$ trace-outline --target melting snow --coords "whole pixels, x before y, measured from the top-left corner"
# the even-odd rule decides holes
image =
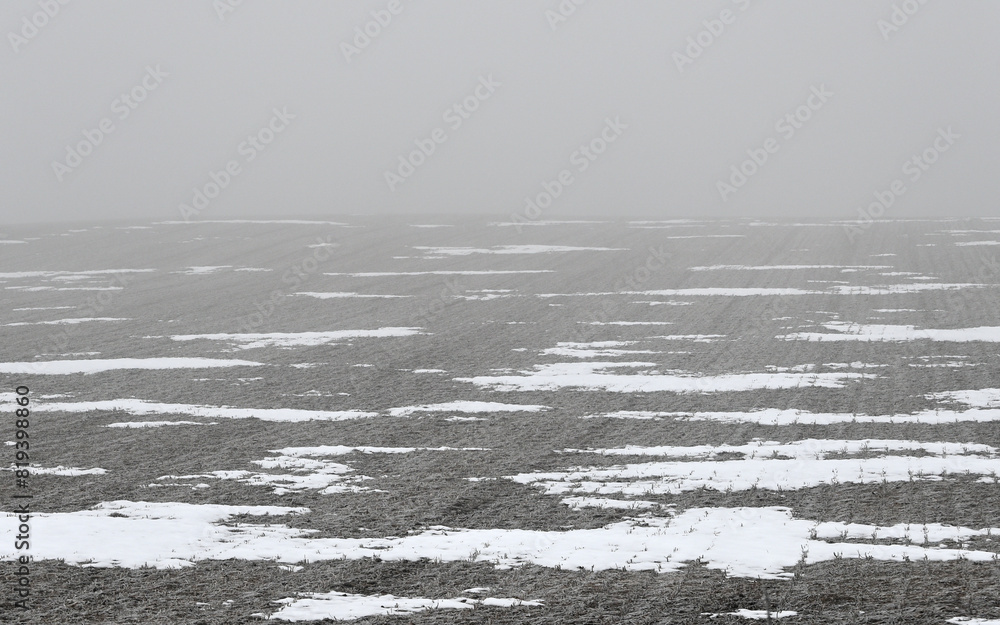
[[[449,270],[440,270],[436,271],[382,272],[331,273],[326,273],[323,275],[339,276],[362,277],[412,276],[415,275],[489,275],[522,274],[552,273],[552,270]]]
[[[453,599],[433,599],[398,597],[391,595],[371,596],[334,592],[327,593],[306,593],[297,598],[282,599],[275,602],[285,604],[283,608],[273,614],[268,618],[290,621],[318,620],[322,619],[353,620],[371,616],[387,615],[406,615],[433,609],[472,609],[477,605],[501,607],[526,606],[534,607],[543,605],[543,601],[528,601],[511,598],[497,598],[475,599],[462,597]]]
[[[298,292],[293,295],[307,296],[322,299],[358,298],[372,298],[383,299],[402,298],[413,297],[409,295],[391,295],[369,294],[362,294],[351,292]]]
[[[460,401],[393,408],[388,411],[391,416],[408,416],[416,412],[450,412],[473,413],[496,412],[537,412],[547,410],[548,406],[538,405],[529,405],[476,401]]]
[[[315,420],[334,421],[374,417],[378,413],[355,410],[339,411],[327,411],[286,408],[238,408],[234,407],[160,403],[136,399],[117,399],[101,401],[56,403],[43,403],[35,406],[35,412],[67,412],[122,411],[133,415],[178,414],[206,418],[216,418],[237,419],[256,418],[263,421],[288,422],[299,422]]]
[[[171,272],[173,273],[189,275],[204,275],[218,272],[224,269],[231,269],[233,266],[193,266],[181,271]]]
[[[736,265],[716,265],[712,266],[705,266],[693,267],[688,270],[693,271],[715,271],[722,270],[745,271],[799,270],[834,269],[871,270],[891,269],[891,266],[855,266],[833,265],[772,265],[758,266]]]
[[[646,392],[703,393],[745,391],[749,390],[815,387],[840,388],[848,381],[872,377],[866,374],[846,373],[793,374],[789,373],[755,373],[706,376],[691,374],[671,375],[654,372],[629,375],[606,373],[605,369],[631,367],[656,367],[655,363],[641,362],[586,362],[582,363],[557,363],[545,365],[535,365],[535,371],[523,371],[522,375],[480,376],[469,378],[455,378],[455,380],[493,388],[502,391],[533,391],[572,388],[595,391],[620,392]]]
[[[802,332],[778,336],[779,339],[829,342],[834,341],[893,342],[925,340],[944,342],[1000,342],[1000,327],[990,327],[947,329],[919,329],[911,325],[868,325],[839,322],[821,324],[832,333]]]
[[[536,485],[549,495],[628,495],[677,494],[704,488],[717,491],[744,491],[756,488],[772,490],[794,490],[828,484],[855,483],[859,484],[921,480],[940,480],[948,474],[969,474],[985,476],[981,481],[994,482],[998,465],[994,447],[974,444],[881,440],[812,440],[788,443],[758,442],[738,446],[642,447],[594,451],[610,455],[654,455],[684,458],[708,458],[717,454],[741,454],[743,459],[638,463],[607,467],[579,467],[563,471],[518,474],[507,478],[519,483]],[[884,452],[890,451],[919,451],[930,455],[916,456],[889,456],[831,459],[826,456],[836,453],[849,454]]]
[[[375,330],[349,330],[322,332],[264,333],[230,334],[225,333],[190,335],[176,335],[168,337],[176,341],[186,341],[202,339],[224,341],[237,344],[239,349],[249,349],[269,347],[287,347],[324,345],[353,338],[371,338],[400,337],[421,334],[421,328],[403,327],[388,327]]]
[[[706,412],[684,413],[657,413],[666,416],[672,416],[676,419],[694,421],[714,421],[734,423],[754,423],[779,426],[796,424],[811,425],[826,425],[844,423],[917,424],[947,424],[961,422],[991,422],[1000,421],[1000,410],[985,410],[951,411],[938,410],[921,412],[915,414],[877,415],[842,413],[815,413],[793,410],[766,409],[752,412]]]
[[[734,612],[724,613],[702,613],[702,615],[712,618],[729,615],[755,620],[766,620],[783,618],[797,615],[797,611],[772,611],[760,610],[740,609]]]
[[[188,421],[142,421],[138,422],[118,422],[109,424],[104,427],[113,428],[123,428],[127,429],[148,428],[155,428],[174,425],[218,425],[215,423],[207,423]]]
[[[48,321],[26,322],[9,323],[4,325],[11,326],[42,325],[73,325],[92,321],[105,322],[128,321],[131,319],[125,318],[114,318],[92,317],[84,318],[72,318]]]
[[[105,469],[101,468],[82,469],[80,468],[59,466],[50,468],[42,467],[33,464],[30,470],[33,475],[75,476],[92,475],[103,475],[109,472]],[[13,463],[10,467],[1,470],[14,471],[17,467]]]
[[[741,577],[782,578],[791,575],[783,570],[805,558],[807,564],[831,560],[838,557],[899,561],[908,560],[952,561],[960,558],[988,562],[996,556],[991,552],[911,545],[877,545],[860,542],[825,542],[843,536],[863,541],[880,536],[910,535],[915,542],[923,542],[925,527],[930,544],[998,533],[1000,528],[980,529],[934,525],[903,524],[885,527],[858,524],[826,523],[795,519],[787,507],[693,508],[671,517],[624,521],[596,529],[556,531],[501,529],[472,530],[437,528],[400,538],[365,539],[311,538],[310,531],[280,525],[241,524],[232,527],[217,524],[237,514],[260,515],[306,513],[309,509],[268,506],[238,506],[118,501],[101,504],[90,510],[68,513],[40,513],[33,515],[33,554],[36,559],[63,559],[70,565],[173,568],[189,566],[195,561],[228,559],[271,560],[289,564],[306,561],[379,557],[384,561],[415,561],[423,558],[447,561],[480,561],[507,568],[531,563],[546,567],[674,571],[699,558],[708,567]],[[0,523],[0,559],[14,557],[14,523]]]
[[[90,374],[114,370],[127,370],[189,369],[246,366],[263,366],[263,363],[240,360],[197,358],[180,358],[165,357],[161,358],[135,358],[47,361],[0,363],[0,373],[15,374],[30,374],[47,375]]]
[[[488,249],[467,247],[440,247],[412,246],[415,249],[434,254],[456,256],[462,256],[474,254],[530,254],[581,251],[627,251],[626,248],[592,247],[564,246],[554,245],[499,245]]]

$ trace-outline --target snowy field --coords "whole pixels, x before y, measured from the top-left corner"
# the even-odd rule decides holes
[[[443,216],[432,219],[255,220],[83,225],[64,230],[9,229],[0,248],[0,399],[4,414],[0,575],[5,590],[17,586],[15,494],[31,493],[32,610],[25,623],[238,623],[349,620],[361,623],[741,623],[772,619],[787,623],[992,623],[1000,620],[1000,262],[995,254],[999,221],[878,222],[848,231],[843,224],[670,221],[486,221]],[[31,389],[31,475],[26,489],[15,486],[14,409],[19,384]],[[14,593],[0,592],[0,618],[13,610]]]

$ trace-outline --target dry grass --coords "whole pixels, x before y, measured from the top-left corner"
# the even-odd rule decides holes
[[[548,530],[595,528],[631,516],[626,510],[570,509],[535,489],[503,480],[471,482],[466,479],[581,466],[615,465],[640,459],[556,453],[560,449],[653,445],[741,444],[755,438],[785,442],[807,438],[885,438],[982,443],[1000,447],[998,424],[774,426],[704,422],[579,419],[582,415],[621,410],[732,411],[769,407],[829,412],[900,413],[929,409],[928,392],[997,386],[1000,358],[992,344],[795,343],[775,340],[787,316],[826,322],[825,310],[861,323],[877,318],[874,308],[917,308],[886,321],[941,327],[996,325],[997,289],[964,292],[961,306],[947,291],[885,297],[687,298],[694,306],[648,306],[629,303],[646,297],[515,298],[436,305],[447,286],[441,276],[344,279],[321,273],[412,268],[555,268],[554,274],[455,277],[459,289],[516,289],[528,293],[612,290],[644,263],[649,246],[668,245],[674,260],[638,288],[683,288],[727,281],[731,286],[807,286],[799,273],[763,272],[733,275],[685,271],[688,266],[722,264],[896,264],[900,270],[927,272],[945,282],[997,281],[977,249],[914,247],[931,224],[879,225],[851,247],[839,228],[769,229],[732,226],[748,239],[666,240],[672,231],[578,227],[571,244],[629,247],[629,253],[581,264],[581,256],[507,257],[474,256],[436,261],[389,261],[413,245],[567,244],[556,232],[541,227],[523,234],[471,225],[428,232],[393,224],[334,232],[339,252],[297,290],[412,294],[401,300],[317,300],[287,296],[255,332],[421,326],[429,335],[304,348],[221,353],[223,344],[140,337],[207,332],[236,332],[272,290],[295,291],[281,281],[282,272],[308,256],[318,233],[296,229],[203,225],[193,230],[103,231],[39,241],[35,255],[3,258],[4,270],[151,267],[165,271],[139,276],[96,315],[133,318],[124,324],[81,324],[62,334],[43,325],[0,329],[0,361],[24,361],[41,354],[100,350],[101,357],[234,356],[267,363],[269,367],[222,371],[112,372],[87,376],[5,376],[3,384],[28,383],[34,395],[62,393],[82,401],[125,397],[193,404],[370,410],[462,399],[548,405],[545,414],[485,414],[487,421],[448,423],[439,415],[291,424],[222,420],[215,426],[112,431],[101,426],[128,418],[126,414],[37,414],[32,426],[34,460],[40,464],[107,468],[105,476],[35,477],[32,483],[39,512],[70,512],[110,500],[308,506],[312,514],[266,519],[334,537],[400,536],[430,525]],[[530,566],[505,572],[474,563],[339,561],[308,563],[300,573],[282,572],[272,562],[210,561],[179,571],[81,568],[48,561],[33,565],[33,611],[16,613],[9,593],[0,593],[0,621],[33,625],[89,623],[251,623],[250,613],[274,610],[274,600],[304,592],[392,593],[399,596],[454,597],[472,586],[489,586],[493,595],[546,600],[545,608],[442,610],[404,617],[365,619],[361,623],[726,623],[740,619],[700,615],[746,608],[799,611],[788,623],[937,623],[960,614],[998,618],[999,566],[995,563],[892,563],[848,559],[797,568],[787,582],[729,578],[696,563],[674,574],[569,571]],[[698,395],[601,393],[580,391],[499,393],[452,380],[505,368],[525,370],[542,361],[536,352],[562,341],[580,341],[644,339],[635,348],[690,352],[685,354],[642,354],[667,368],[714,373],[854,361],[888,364],[875,379],[835,389],[770,390]],[[651,499],[677,510],[706,506],[789,506],[797,518],[877,524],[937,522],[978,527],[996,525],[1000,510],[995,486],[953,476],[946,481],[824,486],[784,492],[701,490]],[[274,495],[270,489],[211,479],[209,489],[148,488],[161,475],[251,468],[273,448],[324,445],[489,447],[489,451],[346,456],[340,459],[384,493]],[[8,307],[87,304],[87,294],[9,291]],[[187,276],[166,273],[191,265],[273,266],[276,272]],[[959,354],[975,367],[915,368],[915,357]],[[726,334],[730,340],[712,344],[657,341],[650,334]],[[673,326],[593,326],[579,321],[674,320]],[[2,563],[0,587],[11,588],[14,567]],[[977,538],[973,548],[997,552],[993,542]],[[411,374],[413,368],[441,368],[448,374]],[[325,364],[306,370],[286,366],[305,361]],[[877,284],[880,280],[852,274],[847,279]],[[898,258],[872,259],[880,252],[898,252]],[[3,480],[0,493],[9,502],[9,480]],[[261,518],[239,517],[230,522],[265,522]]]

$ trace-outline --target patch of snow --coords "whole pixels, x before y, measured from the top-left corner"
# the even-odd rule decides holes
[[[522,371],[520,375],[492,376],[479,376],[468,378],[455,378],[455,380],[501,391],[533,391],[572,388],[593,391],[620,392],[651,392],[700,393],[729,392],[763,389],[803,388],[808,387],[841,388],[849,381],[873,377],[867,374],[849,373],[819,373],[803,374],[781,373],[751,373],[710,376],[691,374],[673,375],[654,372],[627,375],[604,372],[610,368],[641,367],[656,367],[655,363],[641,362],[586,362],[535,365],[535,371]]]
[[[495,412],[537,412],[548,410],[548,406],[536,405],[508,404],[507,403],[457,400],[452,402],[393,408],[389,410],[389,415],[397,417],[408,416],[416,412],[451,412],[472,413]]]
[[[475,254],[498,254],[502,255],[515,254],[528,254],[551,253],[578,251],[627,251],[627,248],[589,247],[550,245],[498,245],[490,248],[452,247],[440,247],[412,246],[416,249],[432,254],[452,256],[463,256]]]
[[[1000,342],[1000,327],[988,327],[949,329],[919,329],[911,325],[870,325],[841,322],[822,323],[823,328],[833,331],[828,333],[802,332],[777,336],[778,339],[828,342],[837,341],[882,342],[898,342],[924,340],[940,342]]]
[[[157,358],[82,359],[70,360],[0,363],[0,373],[48,375],[91,374],[115,370],[195,369],[246,366],[264,366],[263,363],[242,360],[199,358],[163,357]]]
[[[391,295],[369,294],[361,294],[353,292],[298,292],[293,295],[307,296],[322,299],[360,298],[386,299],[403,298],[413,297],[410,295]]]
[[[104,427],[113,428],[123,428],[127,429],[150,428],[155,428],[174,425],[193,425],[197,426],[204,425],[217,425],[217,423],[207,423],[188,421],[139,421],[137,422],[118,422],[109,424]]]
[[[904,524],[888,527],[857,524],[822,523],[794,518],[788,507],[694,508],[673,516],[627,520],[596,529],[557,531],[502,529],[467,530],[438,527],[404,537],[375,539],[311,538],[311,531],[284,526],[240,523],[237,527],[218,524],[238,514],[254,515],[304,513],[309,509],[268,506],[238,506],[118,501],[103,503],[90,510],[68,513],[34,513],[32,554],[37,560],[62,559],[69,565],[174,568],[185,567],[202,560],[275,560],[280,563],[377,557],[385,561],[416,561],[424,558],[452,562],[473,560],[507,568],[528,564],[565,569],[676,571],[699,559],[709,568],[740,577],[779,579],[792,576],[787,570],[805,556],[806,564],[829,561],[837,557],[900,561],[953,561],[960,558],[989,563],[995,556],[994,552],[911,545],[834,542],[844,531],[863,542],[872,536],[912,533],[914,542],[923,542],[923,526]],[[931,542],[998,534],[999,528],[979,529],[927,525]],[[0,523],[0,559],[13,558],[16,524]],[[1,513],[0,518],[12,518],[14,513]]]
[[[249,349],[269,347],[291,348],[289,347],[323,345],[354,338],[377,338],[410,336],[422,333],[421,328],[405,327],[387,327],[374,330],[349,330],[322,332],[286,332],[264,333],[230,334],[223,333],[190,335],[175,335],[168,337],[174,341],[209,340],[225,341],[236,344],[239,349]]]
[[[35,412],[69,412],[73,413],[103,411],[120,411],[135,415],[177,414],[205,418],[245,419],[254,418],[264,421],[281,422],[300,422],[316,420],[334,421],[374,417],[378,413],[355,410],[339,411],[327,411],[286,408],[240,408],[224,406],[217,406],[159,403],[136,399],[117,399],[85,402],[42,403],[35,406]]]
[[[47,325],[73,325],[92,321],[101,322],[106,322],[129,321],[129,318],[117,318],[95,317],[87,317],[83,318],[71,318],[48,321],[26,322],[20,322],[5,324],[7,326]]]

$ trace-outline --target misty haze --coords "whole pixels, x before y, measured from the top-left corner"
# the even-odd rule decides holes
[[[837,2],[539,0],[535,2],[190,0],[10,0],[0,8],[3,160],[0,170],[0,621],[26,624],[303,622],[410,623],[906,623],[1000,625],[1000,381],[1000,257],[998,84],[1000,7],[984,0]]]

